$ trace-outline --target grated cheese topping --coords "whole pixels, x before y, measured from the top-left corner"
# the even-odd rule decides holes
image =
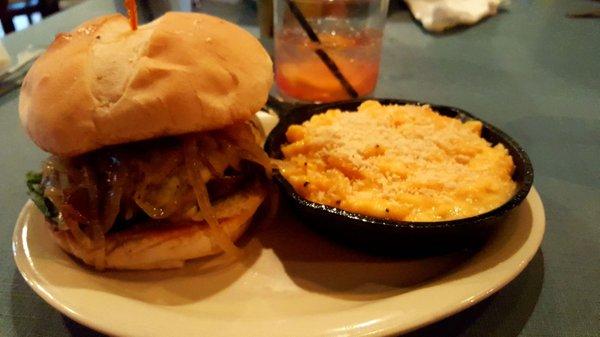
[[[289,143],[282,148],[285,158],[277,164],[282,173],[300,195],[312,201],[375,217],[406,221],[438,221],[463,218],[484,213],[498,207],[514,195],[517,186],[511,177],[514,170],[512,158],[502,143],[493,146],[481,137],[482,124],[478,121],[462,121],[440,115],[427,106],[405,105],[382,105],[375,101],[366,101],[353,113],[331,110],[313,117],[301,125],[291,125],[285,134]]]

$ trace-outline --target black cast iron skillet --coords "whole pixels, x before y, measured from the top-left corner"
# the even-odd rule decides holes
[[[350,212],[337,208],[309,201],[300,196],[276,169],[273,176],[295,212],[301,220],[315,230],[335,240],[359,249],[382,254],[400,256],[417,256],[437,254],[449,251],[480,246],[498,227],[509,213],[525,199],[532,185],[533,179],[533,168],[525,151],[511,138],[499,129],[461,109],[441,105],[429,104],[433,109],[443,115],[464,121],[477,120],[483,122],[482,137],[492,144],[502,143],[508,150],[516,167],[513,178],[517,185],[517,192],[512,198],[498,208],[480,215],[456,220],[433,222],[416,222],[387,220]],[[301,124],[312,116],[335,108],[344,111],[355,111],[365,98],[328,104],[288,105],[271,99],[267,104],[279,114],[280,122],[267,137],[265,149],[271,158],[282,159],[281,146],[287,143],[285,133],[291,124]],[[423,105],[427,103],[396,99],[375,99],[384,104],[414,104]]]

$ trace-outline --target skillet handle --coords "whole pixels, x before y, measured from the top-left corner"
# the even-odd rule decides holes
[[[265,107],[271,109],[281,118],[289,114],[290,112],[299,107],[309,105],[314,105],[309,103],[304,103],[286,102],[280,99],[275,97],[276,96],[269,95]]]

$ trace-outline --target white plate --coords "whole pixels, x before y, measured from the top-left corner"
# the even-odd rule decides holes
[[[33,290],[56,309],[82,324],[112,335],[143,336],[346,336],[368,335],[376,336],[408,331],[441,319],[472,305],[494,293],[518,275],[533,257],[541,243],[545,226],[545,217],[542,202],[533,188],[525,202],[511,214],[502,228],[482,250],[471,256],[460,254],[417,260],[385,260],[366,256],[339,247],[305,229],[285,209],[280,211],[278,222],[265,229],[257,230],[245,246],[247,257],[240,262],[211,270],[203,269],[202,261],[192,262],[180,270],[145,272],[95,272],[81,266],[58,248],[50,239],[41,214],[30,201],[25,205],[17,221],[13,238],[14,257],[19,270]]]

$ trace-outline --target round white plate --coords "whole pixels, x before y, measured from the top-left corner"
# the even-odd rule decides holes
[[[408,331],[441,319],[472,305],[494,293],[518,275],[533,257],[541,243],[545,226],[544,209],[538,193],[533,188],[525,202],[511,214],[501,229],[481,251],[469,256],[459,253],[434,258],[407,260],[373,258],[342,248],[314,234],[296,221],[285,208],[281,210],[276,223],[267,228],[256,230],[245,245],[246,257],[230,266],[207,269],[203,266],[204,261],[195,261],[178,270],[145,272],[96,272],[82,266],[60,250],[50,239],[43,217],[30,201],[25,205],[16,224],[13,239],[14,257],[20,272],[35,292],[59,311],[82,324],[111,335],[143,336],[375,336]]]

